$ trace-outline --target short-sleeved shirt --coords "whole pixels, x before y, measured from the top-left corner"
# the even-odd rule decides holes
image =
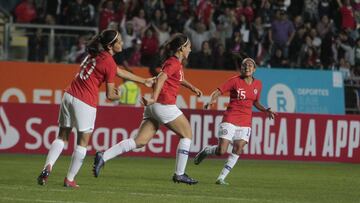
[[[292,33],[296,30],[295,29],[292,22],[288,20],[281,20],[283,21],[278,20],[274,20],[272,24],[272,32],[273,40],[277,45],[281,46],[285,45],[289,38],[291,34]]]
[[[236,76],[229,79],[222,85],[218,89],[222,94],[226,92],[230,92],[230,102],[224,114],[223,122],[227,122],[233,124],[237,126],[246,127],[251,127],[252,119],[252,107],[255,101],[259,101],[262,88],[262,84],[261,81],[254,78],[253,82],[251,84],[247,84],[244,79],[239,76]]]
[[[117,66],[112,57],[112,55],[105,51],[103,51],[94,58],[90,57],[91,56],[86,57],[80,66],[80,70],[71,83],[65,90],[68,93],[82,101],[91,106],[96,107],[98,102],[98,94],[100,86],[104,82],[109,83],[113,83],[115,79],[116,75]]]
[[[171,57],[165,61],[162,67],[162,72],[166,73],[168,77],[166,81],[165,81],[158,98],[156,102],[163,104],[176,104],[176,99],[180,86],[182,80],[183,82],[184,76],[183,71],[183,67],[180,61],[175,57]]]

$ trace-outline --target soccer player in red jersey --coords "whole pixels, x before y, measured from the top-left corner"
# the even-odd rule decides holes
[[[142,83],[149,87],[153,85],[153,78],[144,79],[118,67],[112,57],[116,53],[121,52],[123,43],[121,36],[116,30],[105,30],[94,37],[89,43],[87,47],[88,55],[81,64],[79,72],[68,87],[65,90],[60,107],[58,122],[59,122],[59,132],[58,136],[53,142],[49,150],[44,167],[37,180],[39,185],[45,185],[49,175],[56,161],[63,150],[64,144],[68,142],[68,139],[73,127],[77,128],[77,145],[74,150],[70,166],[67,175],[64,180],[64,186],[77,188],[78,186],[74,179],[80,168],[87,152],[86,148],[94,127],[95,122],[99,88],[102,83],[106,83],[106,95],[108,100],[118,100],[120,97],[114,82],[116,76]]]
[[[104,152],[98,152],[95,157],[93,170],[95,177],[98,177],[100,170],[107,161],[119,155],[137,148],[140,148],[146,145],[156,133],[160,124],[164,124],[168,128],[175,132],[181,138],[178,145],[176,157],[176,162],[175,173],[173,176],[173,182],[180,182],[188,184],[196,184],[198,181],[188,176],[185,172],[192,136],[191,126],[187,119],[176,105],[176,98],[181,85],[193,91],[196,95],[201,96],[202,92],[191,84],[185,80],[183,70],[182,61],[187,58],[191,50],[191,44],[188,38],[183,34],[174,34],[164,46],[163,62],[162,69],[157,78],[151,98],[143,98],[143,102],[145,106],[144,117],[139,129],[138,135],[134,138],[126,139],[108,149]]]
[[[255,106],[259,110],[266,113],[270,119],[274,119],[275,113],[269,108],[265,108],[259,101],[262,88],[262,84],[260,80],[254,78],[253,75],[256,69],[256,64],[254,60],[250,58],[245,58],[238,64],[241,64],[240,75],[230,78],[222,85],[212,92],[210,102],[204,106],[207,110],[211,105],[216,102],[218,97],[226,92],[230,92],[230,102],[224,114],[222,122],[219,129],[219,140],[218,145],[208,146],[196,155],[194,162],[197,165],[201,163],[208,155],[216,155],[221,156],[227,152],[229,144],[232,143],[233,147],[232,153],[229,156],[225,165],[217,179],[216,184],[227,185],[229,184],[224,180],[236,163],[244,147],[248,142],[251,134],[252,112],[252,106]]]

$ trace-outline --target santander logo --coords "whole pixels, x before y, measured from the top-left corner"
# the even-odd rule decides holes
[[[18,131],[14,127],[10,126],[10,123],[4,110],[3,107],[0,107],[0,149],[7,149],[12,147],[18,143],[20,136]]]

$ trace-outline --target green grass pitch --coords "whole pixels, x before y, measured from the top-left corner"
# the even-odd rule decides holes
[[[360,164],[328,163],[311,162],[269,161],[239,160],[227,179],[229,186],[221,186],[213,184],[223,165],[225,160],[213,159],[206,159],[201,165],[195,166],[190,158],[188,163],[187,173],[200,181],[197,185],[174,184],[171,180],[176,159],[119,157],[108,162],[98,178],[93,177],[91,171],[93,156],[87,156],[82,168],[76,179],[81,188],[76,190],[62,187],[63,180],[66,175],[70,160],[70,156],[62,156],[57,162],[46,186],[40,186],[36,184],[36,178],[39,174],[45,159],[45,155],[24,155],[0,154],[0,202],[29,202],[52,203],[64,203],[77,202],[81,203],[118,202],[162,202],[166,203],[181,202],[226,202],[275,203],[315,203],[319,202],[334,203],[345,203],[360,202]]]

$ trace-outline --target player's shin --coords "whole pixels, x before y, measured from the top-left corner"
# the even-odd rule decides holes
[[[50,166],[50,170],[51,170],[56,161],[62,152],[64,147],[64,141],[61,139],[55,139],[51,145],[51,146],[48,153],[44,167],[44,170],[49,164]]]
[[[224,180],[230,172],[235,165],[239,157],[239,155],[232,153],[231,153],[228,158],[226,164],[225,163],[224,167],[220,173],[220,174],[217,179],[218,180]]]
[[[71,163],[68,172],[67,176],[67,180],[72,181],[73,181],[75,177],[79,171],[82,165],[84,159],[86,155],[87,150],[86,147],[85,147],[78,145],[77,145],[73,153]]]
[[[127,139],[123,140],[117,144],[113,146],[104,152],[103,159],[105,162],[117,156],[132,150],[136,148],[136,144],[134,140],[134,139],[129,138],[131,139]]]
[[[180,175],[184,174],[187,162],[191,143],[191,139],[187,138],[184,138],[180,139],[177,150],[176,160],[175,173],[175,174]]]

